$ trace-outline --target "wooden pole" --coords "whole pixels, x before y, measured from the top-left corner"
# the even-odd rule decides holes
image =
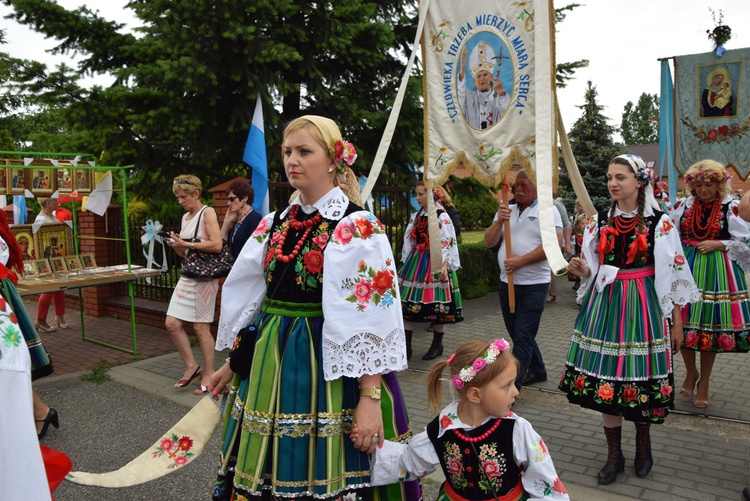
[[[507,273],[508,279],[509,308],[511,313],[515,313],[515,302],[514,279],[512,271]],[[506,258],[512,257],[512,246],[510,226],[510,221],[506,220],[504,223],[504,235],[506,247]],[[503,202],[507,207],[509,198],[509,184],[503,180],[502,187],[502,192]]]

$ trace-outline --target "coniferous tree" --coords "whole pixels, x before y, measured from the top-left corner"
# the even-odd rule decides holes
[[[609,205],[611,200],[607,187],[606,175],[609,162],[613,157],[627,152],[624,146],[615,144],[613,138],[615,128],[608,124],[608,118],[602,114],[603,107],[597,103],[597,91],[590,80],[584,96],[585,101],[583,105],[578,106],[582,111],[582,115],[574,124],[569,134],[569,138],[576,162],[589,195],[597,210],[605,210]],[[567,174],[563,175],[564,166],[561,170],[560,183],[560,193],[567,198],[573,200],[575,196]]]
[[[636,106],[630,101],[625,105],[622,117],[621,128],[621,133],[624,143],[628,145],[638,145],[659,143],[659,126],[658,122],[659,108],[659,97],[655,94],[642,93]]]

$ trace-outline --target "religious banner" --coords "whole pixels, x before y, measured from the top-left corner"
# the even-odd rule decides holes
[[[462,164],[473,172],[476,178],[488,185],[497,186],[514,163],[535,172],[536,65],[549,64],[551,51],[545,51],[546,61],[535,61],[535,5],[547,10],[548,2],[523,2],[503,0],[474,0],[470,2],[457,2],[453,0],[432,0],[427,11],[423,38],[425,115],[425,178],[441,185],[456,167]],[[549,30],[547,24],[540,29]]]
[[[717,57],[716,52],[675,57],[675,92],[676,100],[675,151],[676,167],[683,174],[693,163],[709,157],[728,166],[733,166],[743,180],[750,174],[750,88],[747,72],[750,61],[750,48],[725,51],[722,57]]]

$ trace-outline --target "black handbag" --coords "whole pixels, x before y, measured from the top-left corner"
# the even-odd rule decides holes
[[[188,249],[185,256],[182,261],[182,275],[188,278],[201,279],[213,279],[226,277],[233,266],[234,260],[230,253],[224,249],[218,253],[207,252],[193,249]],[[197,236],[204,208],[199,215],[194,235],[190,242],[200,242]]]

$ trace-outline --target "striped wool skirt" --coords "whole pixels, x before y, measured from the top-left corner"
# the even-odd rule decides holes
[[[570,402],[605,414],[621,416],[629,421],[662,423],[674,405],[672,353],[667,322],[663,317],[654,286],[654,267],[620,270],[614,282],[604,287],[599,293],[594,285],[584,297],[581,309],[577,318],[559,389],[566,394]]]
[[[429,250],[422,250],[414,248],[402,264],[399,271],[400,293],[404,320],[415,322],[432,322],[438,324],[455,323],[463,320],[462,309],[462,302],[457,275],[454,270],[449,270],[447,280],[440,280],[439,275],[433,275],[431,271],[430,255]]]
[[[323,374],[321,334],[323,318],[320,304],[302,304],[267,300],[255,324],[258,334],[248,378],[242,379],[236,374],[231,384],[223,421],[221,460],[213,499],[314,499],[419,500],[421,493],[418,480],[381,487],[370,487],[370,467],[368,455],[354,448],[349,438],[354,413],[359,397],[359,383],[357,378],[344,377],[325,382]],[[395,373],[383,374],[381,408],[386,439],[405,443],[411,435],[402,395]]]
[[[685,254],[701,296],[701,301],[686,305],[682,310],[684,337],[683,348],[700,351],[724,353],[731,352],[747,353],[750,349],[748,334],[750,330],[750,303],[744,271],[736,262],[730,260],[726,252],[718,251],[702,254],[692,245],[684,245]]]

